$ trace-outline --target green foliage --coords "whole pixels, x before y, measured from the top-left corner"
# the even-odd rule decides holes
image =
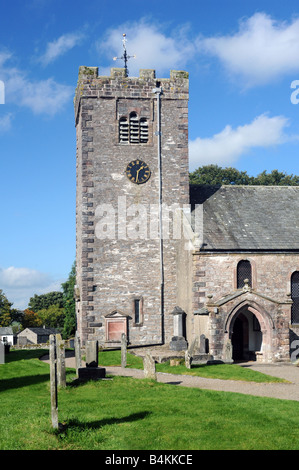
[[[10,302],[9,302],[3,291],[0,288],[0,327],[5,327],[10,326],[11,323],[13,319],[14,310],[10,308],[14,305]]]
[[[287,175],[286,173],[273,170],[270,174],[264,171],[255,177],[248,175],[246,171],[240,171],[231,167],[223,168],[216,165],[206,165],[199,168],[190,174],[190,183],[197,185],[272,185],[280,185],[287,186],[285,185],[295,186],[299,185],[299,176],[295,175]]]
[[[61,309],[63,306],[63,293],[58,291],[54,291],[52,292],[40,295],[35,294],[33,298],[32,296],[29,301],[28,308],[36,313],[41,310],[46,309],[53,305],[58,305]]]
[[[76,266],[74,262],[70,272],[68,280],[62,284],[63,294],[63,302],[65,313],[65,317],[63,330],[62,334],[65,339],[75,334],[76,328],[76,308],[74,296],[74,288],[76,281]]]
[[[40,320],[42,325],[48,328],[60,328],[62,329],[64,325],[65,313],[65,312],[64,308],[59,307],[59,305],[52,305],[45,309],[39,310],[38,313],[39,320]]]

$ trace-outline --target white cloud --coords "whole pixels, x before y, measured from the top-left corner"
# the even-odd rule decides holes
[[[72,97],[73,93],[73,87],[61,84],[50,78],[46,80],[32,81],[25,72],[15,67],[10,67],[6,64],[12,56],[7,53],[0,55],[0,76],[5,85],[5,101],[7,104],[11,102],[20,106],[24,106],[30,109],[36,114],[42,114],[53,115],[60,111]]]
[[[38,295],[54,291],[61,291],[61,283],[65,281],[65,280],[54,281],[48,274],[33,269],[22,267],[14,267],[13,266],[6,268],[0,268],[0,289],[2,289],[9,301],[13,303],[14,308],[24,309],[27,308],[30,298],[37,294]]]
[[[0,133],[6,132],[7,131],[11,128],[11,124],[13,116],[12,113],[7,113],[7,114],[1,117],[0,118]]]
[[[44,55],[40,57],[40,61],[43,65],[47,65],[55,60],[77,45],[80,44],[84,36],[82,33],[76,32],[78,33],[71,33],[60,36],[59,38],[53,41],[48,43],[47,46],[46,51]]]
[[[210,138],[198,138],[189,142],[190,170],[194,170],[199,166],[210,164],[230,165],[236,161],[240,156],[248,152],[255,147],[267,147],[284,143],[290,138],[284,134],[284,130],[288,124],[288,120],[283,116],[277,116],[270,118],[264,114],[254,119],[250,124],[239,126],[235,129],[228,125],[219,133]]]
[[[172,36],[167,36],[160,31],[158,26],[150,23],[143,19],[139,22],[127,24],[117,28],[108,30],[105,36],[105,41],[98,42],[97,47],[99,53],[107,55],[107,50],[110,58],[117,57],[121,57],[123,53],[122,42],[122,35],[126,32],[127,45],[127,53],[131,56],[136,55],[135,59],[129,59],[128,66],[130,72],[130,76],[139,75],[139,68],[149,68],[157,70],[160,73],[178,68],[179,69],[183,68],[189,60],[193,58],[196,51],[195,43],[187,36],[185,27],[175,31]],[[118,60],[112,65],[116,67],[123,67],[123,61]]]
[[[256,13],[251,17],[240,22],[239,30],[236,34],[202,39],[198,39],[199,50],[215,56],[220,60],[230,74],[236,75],[242,79],[241,84],[247,86],[259,85],[268,83],[272,80],[291,73],[295,73],[299,71],[299,63],[297,59],[299,56],[299,19],[295,19],[289,23],[282,21],[277,21],[264,13]]]

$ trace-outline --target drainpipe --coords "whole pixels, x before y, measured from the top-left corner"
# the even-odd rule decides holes
[[[161,87],[157,87],[152,90],[157,95],[157,129],[155,133],[157,137],[157,151],[158,163],[159,185],[159,237],[160,249],[159,247],[160,255],[160,303],[161,325],[161,343],[164,344],[164,271],[163,250],[162,209],[162,178],[161,155],[161,96],[163,92]]]

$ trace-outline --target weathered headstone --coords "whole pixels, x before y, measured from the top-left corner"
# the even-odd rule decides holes
[[[122,332],[121,339],[121,367],[125,368],[127,364],[127,339],[125,334],[123,333]]]
[[[231,363],[233,362],[232,353],[232,344],[230,339],[228,339],[225,345],[224,354],[224,362],[227,363]]]
[[[58,385],[57,370],[57,352],[56,335],[50,335],[49,339],[50,343],[50,349],[49,353],[50,359],[50,381],[51,403],[51,415],[52,425],[54,429],[59,429],[58,414],[58,393],[57,389]]]
[[[106,376],[106,369],[102,367],[98,367],[98,341],[87,341],[85,350],[86,360],[86,367],[80,367],[78,370],[78,378],[85,380],[95,380],[103,378]]]
[[[186,350],[188,346],[187,342],[183,336],[184,332],[184,319],[186,314],[185,313],[180,307],[176,306],[173,311],[172,313],[173,317],[173,325],[174,337],[173,335],[171,342],[170,340],[169,346],[171,350],[179,351]]]
[[[58,386],[65,387],[66,385],[66,378],[65,357],[65,344],[60,334],[57,334],[56,337],[57,359],[57,374]]]
[[[197,365],[201,365],[213,360],[213,356],[208,353],[208,348],[206,336],[203,334],[201,334],[199,340],[196,337],[191,346],[188,352],[190,357],[190,364]]]
[[[0,343],[0,364],[5,364],[5,347],[4,342],[3,344],[1,340]]]
[[[186,368],[191,369],[191,364],[192,358],[188,350],[186,350],[185,353],[185,364]]]
[[[91,367],[93,368],[98,367],[98,342],[96,341],[87,341],[86,344],[86,366],[87,368]]]
[[[148,353],[146,353],[146,354],[143,361],[144,365],[144,377],[147,378],[151,379],[156,380],[156,370],[155,361],[152,356]]]
[[[81,368],[82,364],[81,351],[81,343],[80,336],[79,338],[77,331],[75,335],[75,340],[74,344],[75,352],[76,370],[77,377],[79,368]]]

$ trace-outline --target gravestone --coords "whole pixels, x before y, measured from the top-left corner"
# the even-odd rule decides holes
[[[148,353],[147,352],[143,360],[144,368],[144,377],[147,378],[151,379],[156,380],[156,370],[155,361],[152,356]]]
[[[172,313],[173,317],[173,327],[174,335],[171,340],[169,344],[170,349],[173,350],[178,351],[182,351],[187,349],[187,342],[184,337],[184,325],[185,313],[181,308],[176,306],[173,311]]]
[[[185,364],[186,368],[191,369],[191,364],[192,358],[188,350],[186,350],[185,353]]]
[[[86,367],[80,367],[78,370],[78,378],[82,380],[97,380],[106,377],[106,369],[102,367],[98,367],[98,341],[86,341],[86,352],[85,350],[86,357]]]
[[[77,332],[76,331],[74,343],[75,353],[76,371],[77,377],[79,368],[81,368],[82,364],[81,351],[81,342]]]
[[[198,342],[198,338],[196,338],[193,342],[191,347],[189,351],[190,359],[190,364],[199,365],[205,364],[209,361],[213,361],[213,356],[208,353],[208,349],[206,335],[202,334],[199,339],[199,345]]]
[[[89,368],[94,368],[98,367],[98,342],[96,341],[87,341],[86,344],[86,367]]]
[[[227,363],[233,363],[232,352],[232,344],[230,339],[228,339],[225,345],[224,354],[224,362]]]
[[[5,364],[5,347],[4,342],[3,344],[1,340],[0,343],[0,364]]]
[[[125,368],[127,364],[127,339],[125,334],[123,333],[122,332],[121,339],[121,367]]]
[[[57,359],[57,374],[58,386],[66,387],[66,378],[65,357],[65,343],[62,339],[61,335],[57,333],[56,337]]]

